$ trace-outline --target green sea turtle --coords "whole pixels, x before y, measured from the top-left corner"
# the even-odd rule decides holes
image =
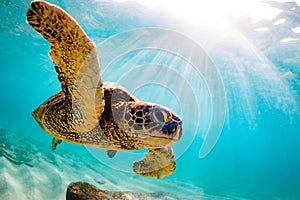
[[[133,171],[143,176],[160,178],[171,174],[175,169],[175,161],[173,151],[171,147],[176,141],[180,140],[182,132],[182,121],[174,112],[160,105],[152,103],[142,102],[116,83],[102,82],[95,43],[88,37],[80,26],[70,15],[60,8],[44,1],[33,1],[26,14],[28,23],[50,43],[50,57],[54,64],[62,90],[48,99],[31,113],[44,131],[53,136],[52,146],[53,150],[63,141],[106,149],[108,157],[114,157],[117,150],[136,150],[148,147],[149,151],[142,160],[133,163]]]

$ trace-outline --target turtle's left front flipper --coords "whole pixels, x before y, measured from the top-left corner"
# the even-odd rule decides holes
[[[102,89],[102,82],[100,74],[100,67],[94,42],[89,38],[77,22],[66,12],[57,6],[41,0],[36,0],[32,2],[30,7],[26,14],[27,23],[44,37],[50,44],[50,50],[49,54],[55,66],[62,89],[64,97],[63,101],[67,109],[64,113],[68,127],[70,132],[86,132],[91,130],[98,125],[99,120],[104,109],[104,95]]]
[[[133,167],[133,171],[138,174],[147,177],[157,178],[159,179],[165,176],[167,176],[173,173],[176,167],[176,165],[173,151],[171,147],[165,147],[163,148],[153,149],[149,149],[149,152],[145,154],[145,159],[144,157],[141,161],[135,162],[134,161]]]

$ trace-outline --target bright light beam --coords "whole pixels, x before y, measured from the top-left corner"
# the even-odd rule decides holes
[[[178,18],[182,18],[195,25],[200,25],[204,24],[217,25],[223,21],[227,19],[228,16],[240,16],[247,15],[251,17],[254,23],[262,19],[272,19],[278,15],[281,11],[279,9],[273,8],[268,5],[260,0],[216,0],[182,0],[132,0],[147,7],[151,9],[157,8],[161,8],[168,13]],[[128,0],[116,0],[114,1],[123,2]],[[279,0],[284,1],[286,0]]]

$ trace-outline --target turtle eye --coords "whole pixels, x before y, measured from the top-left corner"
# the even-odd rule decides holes
[[[159,110],[155,110],[154,114],[156,119],[160,122],[164,122],[164,117],[163,113]]]
[[[170,118],[168,113],[165,111],[160,109],[156,109],[158,110],[155,110],[154,114],[156,119],[160,122],[167,122],[171,121],[168,119]]]

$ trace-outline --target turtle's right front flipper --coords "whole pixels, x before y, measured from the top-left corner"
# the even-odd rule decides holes
[[[173,173],[176,167],[176,165],[173,151],[171,147],[162,147],[164,148],[153,149],[149,149],[149,152],[145,154],[145,159],[144,157],[141,161],[135,162],[134,161],[133,168],[132,166],[134,172],[142,176],[156,178],[160,179]]]
[[[85,33],[77,22],[67,13],[58,7],[43,1],[38,0],[31,3],[31,7],[26,14],[28,23],[50,43],[50,50],[49,54],[54,64],[63,91],[65,96],[65,104],[67,108],[66,112],[69,131],[84,132],[91,130],[97,125],[104,108],[104,100],[102,88],[102,83],[100,73],[100,67],[97,56],[96,47],[94,43]]]

